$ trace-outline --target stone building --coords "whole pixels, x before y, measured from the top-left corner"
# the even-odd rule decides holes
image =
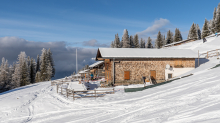
[[[134,48],[99,48],[97,52],[96,59],[100,61],[104,61],[105,67],[105,79],[109,82],[118,83],[116,82],[125,81],[142,81],[143,76],[144,77],[148,80],[151,78],[157,82],[160,82],[176,76],[178,76],[189,71],[194,69],[195,67],[195,59],[198,57],[196,53],[191,50],[185,49],[156,49]]]

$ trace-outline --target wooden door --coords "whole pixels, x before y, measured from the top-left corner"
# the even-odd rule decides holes
[[[157,80],[156,79],[156,71],[155,70],[151,70],[150,73],[151,79]]]

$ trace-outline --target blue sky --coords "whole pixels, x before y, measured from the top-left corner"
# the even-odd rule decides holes
[[[58,78],[64,77],[69,75],[76,70],[76,47],[78,50],[78,68],[80,69],[95,62],[94,58],[96,55],[98,47],[109,47],[110,43],[114,40],[114,36],[118,33],[121,39],[124,28],[128,30],[129,35],[139,34],[139,38],[143,38],[145,39],[149,36],[154,40],[159,30],[164,34],[170,29],[174,33],[175,28],[179,28],[184,38],[188,36],[188,31],[193,22],[197,23],[202,28],[205,18],[209,20],[212,19],[214,7],[217,7],[219,1],[215,0],[210,1],[204,0],[156,0],[158,1],[148,0],[0,0],[0,58],[5,57],[11,65],[13,61],[16,62],[18,54],[22,51],[25,51],[27,55],[36,59],[36,56],[41,54],[42,48],[51,49],[54,58],[56,71],[55,77]]]
[[[64,41],[70,46],[83,47],[87,47],[98,48],[95,46],[102,46],[102,44],[109,44],[114,39],[114,35],[119,32],[120,39],[124,29],[128,29],[129,35],[133,35],[137,33],[144,34],[139,36],[145,38],[149,36],[154,37],[156,33],[160,30],[165,33],[169,28],[174,32],[174,28],[179,28],[184,38],[186,38],[189,29],[193,22],[198,23],[201,29],[205,18],[212,19],[214,7],[217,7],[219,1],[213,0],[211,2],[207,2],[207,0],[159,0],[155,1],[145,0],[71,0],[2,0],[0,6],[0,37],[10,36],[14,36],[31,41],[45,42]],[[86,46],[85,44],[92,39],[96,44],[91,44],[91,46]],[[143,32],[148,28],[152,27],[150,30]],[[156,25],[161,23],[164,23],[158,26]]]

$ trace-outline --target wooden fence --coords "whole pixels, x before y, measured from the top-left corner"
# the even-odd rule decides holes
[[[56,85],[57,91],[57,93],[60,93],[62,95],[66,95],[67,98],[70,97],[74,98],[72,99],[75,100],[75,98],[83,98],[96,97],[94,98],[98,97],[102,97],[106,95],[107,94],[114,94],[115,92],[114,87],[113,89],[97,90],[98,89],[92,90],[87,90],[77,91],[69,89],[68,88],[69,83],[65,83],[68,81],[57,80],[55,81],[51,81],[51,86],[52,86]]]
[[[203,55],[207,58],[214,57],[215,56],[219,56],[220,52],[219,54],[220,49],[215,49],[217,50],[212,50],[208,51],[205,53],[198,54],[200,55],[198,56],[203,56]]]
[[[68,97],[72,97],[74,101],[76,97],[77,98],[88,98],[93,97],[97,98],[98,97],[102,97],[106,95],[107,94],[113,94],[115,93],[114,88],[113,89],[99,90],[94,89],[96,90],[89,90],[77,91],[66,89],[67,94],[66,92],[67,99]]]

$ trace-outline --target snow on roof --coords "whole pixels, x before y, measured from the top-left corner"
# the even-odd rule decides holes
[[[188,39],[184,40],[172,43],[165,45],[162,47],[171,46],[175,44],[181,43],[187,41],[192,40],[194,39]]]
[[[82,76],[79,74],[74,74],[76,75],[72,75],[75,76]]]
[[[89,66],[89,68],[92,68],[104,63],[104,61],[99,61]]]
[[[89,71],[89,69],[85,70],[83,70],[79,72],[79,74],[88,73]]]
[[[99,58],[107,59],[116,58],[198,58],[198,54],[193,51],[189,49],[156,49],[138,48],[99,48],[98,51],[96,58],[96,59]],[[99,54],[100,52],[100,56]]]

